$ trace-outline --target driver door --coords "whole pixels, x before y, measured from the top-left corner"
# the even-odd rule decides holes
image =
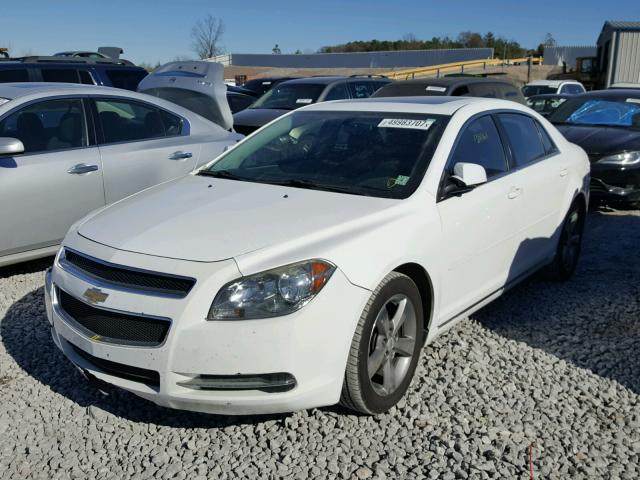
[[[443,325],[475,305],[505,285],[508,279],[515,248],[515,188],[509,175],[506,153],[492,115],[485,115],[472,120],[463,127],[445,169],[438,206],[443,235],[441,255],[445,260],[442,282],[442,292],[439,325]],[[456,163],[475,163],[484,167],[488,181],[463,194],[444,195],[442,191],[446,186]]]

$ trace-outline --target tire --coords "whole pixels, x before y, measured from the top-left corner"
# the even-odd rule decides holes
[[[361,315],[353,337],[347,363],[340,402],[342,406],[364,414],[374,414],[386,412],[402,398],[411,383],[419,358],[423,343],[424,325],[424,317],[420,293],[415,283],[407,276],[393,271],[386,276],[372,294]]]
[[[585,210],[581,202],[576,199],[571,206],[563,222],[556,252],[553,260],[549,266],[548,271],[550,278],[557,281],[566,281],[572,276],[576,268],[580,254],[586,214]]]

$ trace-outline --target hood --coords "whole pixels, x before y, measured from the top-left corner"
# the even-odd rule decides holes
[[[281,116],[289,112],[288,110],[274,109],[248,108],[233,115],[233,120],[234,126],[243,126],[260,127]]]
[[[582,147],[591,158],[612,154],[627,150],[640,150],[640,131],[636,131],[622,128],[616,128],[597,126],[565,125],[555,125],[569,142],[576,144]]]
[[[308,236],[313,240],[336,231],[343,233],[349,226],[362,227],[366,217],[398,204],[393,200],[335,193],[190,175],[180,179],[148,189],[112,205],[79,225],[78,233],[88,239],[117,249],[156,256],[203,262],[219,261]]]
[[[224,67],[220,63],[200,61],[185,61],[183,62],[171,62],[160,67],[145,77],[138,85],[138,92],[155,96],[179,105],[217,124],[226,130],[232,128],[233,120],[230,108],[226,97],[227,87],[224,82]]]

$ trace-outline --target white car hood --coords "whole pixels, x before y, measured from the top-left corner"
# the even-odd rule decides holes
[[[189,176],[148,189],[112,205],[79,225],[78,233],[88,239],[117,249],[156,256],[203,262],[220,261],[293,240],[301,241],[308,236],[310,243],[321,237],[344,231],[348,223],[354,228],[361,228],[374,219],[367,217],[395,205],[397,201],[386,199],[212,178],[203,176]]]

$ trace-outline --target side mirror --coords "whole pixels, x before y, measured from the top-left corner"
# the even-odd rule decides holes
[[[454,174],[451,178],[454,182],[458,183],[463,187],[473,187],[487,182],[487,177],[485,169],[480,165],[472,163],[467,163],[461,162],[454,165]]]
[[[0,156],[11,156],[24,153],[25,149],[23,143],[19,140],[15,138],[5,137],[0,137]]]

